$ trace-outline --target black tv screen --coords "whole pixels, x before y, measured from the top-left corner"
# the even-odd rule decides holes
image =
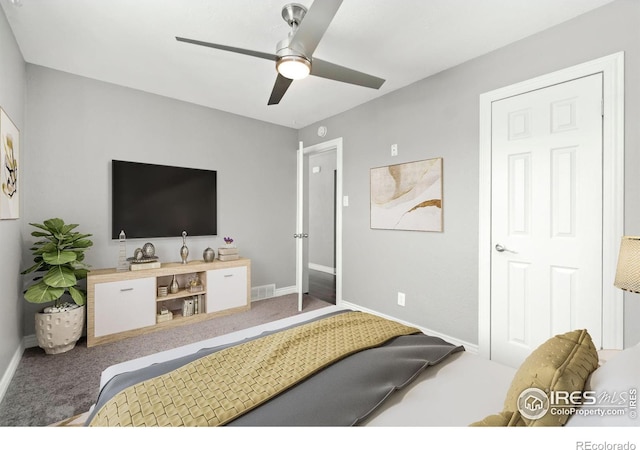
[[[117,240],[122,229],[128,238],[181,237],[183,230],[190,236],[205,236],[217,234],[217,186],[216,171],[132,162],[112,160],[112,238]]]

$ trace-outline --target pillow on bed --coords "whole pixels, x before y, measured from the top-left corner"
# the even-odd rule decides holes
[[[637,409],[630,404],[632,396],[637,396],[637,392],[640,387],[640,343],[618,353],[593,372],[587,383],[587,389],[595,392],[596,396],[607,394],[613,398],[611,405],[618,405],[620,401],[630,407],[621,415],[609,415],[583,414],[579,411],[568,420],[566,426],[640,426],[640,421],[637,417]],[[604,401],[597,406],[607,407],[608,402]]]
[[[552,391],[582,391],[589,376],[598,366],[598,354],[590,336],[586,330],[576,330],[560,335],[556,335],[542,344],[528,356],[516,373],[507,394],[502,413],[492,415],[470,425],[478,426],[560,426],[565,424],[568,418],[568,414],[552,414],[548,411],[542,417],[535,419],[530,419],[521,415],[518,408],[518,401],[521,394],[526,388],[536,388],[547,394]]]

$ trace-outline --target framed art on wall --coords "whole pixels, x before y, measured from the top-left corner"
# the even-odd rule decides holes
[[[442,199],[442,170],[443,162],[442,157],[375,168],[370,169],[371,214],[370,225],[372,229],[385,229],[439,232],[443,230]]]
[[[19,218],[19,197],[18,174],[19,149],[20,143],[19,130],[1,107],[0,110],[0,215],[0,219],[15,219]]]

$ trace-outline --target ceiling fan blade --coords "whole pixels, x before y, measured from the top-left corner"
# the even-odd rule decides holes
[[[209,47],[216,49],[252,56],[273,61],[277,59],[277,55],[234,47],[217,44],[201,41],[180,37],[176,36],[176,40],[182,42],[198,45]]]
[[[386,80],[368,74],[314,58],[312,62],[311,75],[361,86],[375,89],[379,89]]]
[[[278,74],[270,97],[268,103],[270,105],[278,104],[284,95],[291,84],[293,80],[282,76],[283,75]]]
[[[291,41],[288,47],[296,50],[310,58],[341,5],[342,0],[323,0],[321,1],[314,1],[303,19]]]

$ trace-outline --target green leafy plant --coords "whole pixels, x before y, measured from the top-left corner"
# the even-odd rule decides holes
[[[29,224],[39,229],[32,232],[32,236],[43,239],[36,241],[31,249],[34,257],[34,265],[22,272],[24,274],[35,272],[42,275],[34,277],[32,285],[25,291],[24,296],[26,300],[32,303],[44,303],[53,302],[57,308],[62,303],[65,292],[69,294],[75,303],[81,306],[86,303],[86,290],[77,285],[79,281],[87,277],[88,267],[84,262],[84,252],[94,244],[89,238],[92,234],[82,234],[74,230],[79,224],[66,224],[62,219],[54,218],[45,221],[41,224],[35,223]]]

